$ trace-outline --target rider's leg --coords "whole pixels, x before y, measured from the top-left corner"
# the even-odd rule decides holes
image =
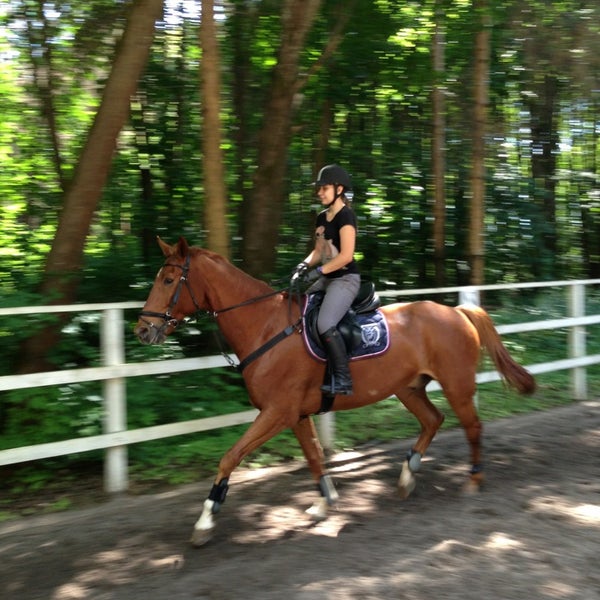
[[[348,363],[348,357],[346,348],[342,338],[337,329],[337,325],[349,309],[360,287],[360,275],[352,274],[328,281],[325,294],[318,318],[317,327],[328,357],[332,379],[321,388],[326,394],[352,394],[352,383]]]
[[[336,327],[332,327],[320,336],[328,358],[331,374],[331,378],[329,382],[321,386],[321,390],[328,394],[342,394],[349,395],[353,393],[351,376],[348,363],[348,356],[345,342]]]

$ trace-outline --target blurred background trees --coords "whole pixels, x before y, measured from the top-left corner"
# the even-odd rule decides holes
[[[383,286],[401,287],[600,277],[600,188],[598,179],[600,88],[600,9],[594,0],[571,1],[371,0],[91,0],[85,3],[9,0],[0,7],[0,257],[0,302],[4,305],[142,299],[160,261],[155,235],[174,241],[183,234],[195,245],[212,246],[254,275],[269,280],[285,277],[307,249],[318,204],[309,185],[320,165],[337,161],[351,172],[355,185],[354,204],[360,227],[358,253],[363,275]],[[30,322],[23,339],[44,328]],[[134,62],[122,68],[128,50]]]

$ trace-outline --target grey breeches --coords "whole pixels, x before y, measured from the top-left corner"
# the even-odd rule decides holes
[[[323,276],[311,286],[307,291],[310,293],[323,290],[325,294],[317,322],[317,327],[319,334],[323,334],[332,327],[336,326],[343,317],[350,307],[358,292],[360,287],[360,275],[356,274],[350,274],[334,279],[329,279]]]

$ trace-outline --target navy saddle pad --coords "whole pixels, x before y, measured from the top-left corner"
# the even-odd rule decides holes
[[[390,340],[388,324],[383,314],[379,309],[380,301],[374,290],[374,286],[371,282],[363,283],[351,309],[337,326],[344,339],[349,356],[351,360],[366,358],[384,353],[389,348]],[[324,295],[323,291],[307,295],[303,315],[303,338],[309,354],[318,360],[326,361],[326,353],[322,347],[316,326],[318,311]]]

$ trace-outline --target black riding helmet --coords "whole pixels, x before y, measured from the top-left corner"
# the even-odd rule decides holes
[[[325,185],[340,185],[344,187],[344,191],[353,189],[350,176],[346,170],[336,164],[331,164],[322,167],[318,174],[317,179],[313,184],[317,187]]]

